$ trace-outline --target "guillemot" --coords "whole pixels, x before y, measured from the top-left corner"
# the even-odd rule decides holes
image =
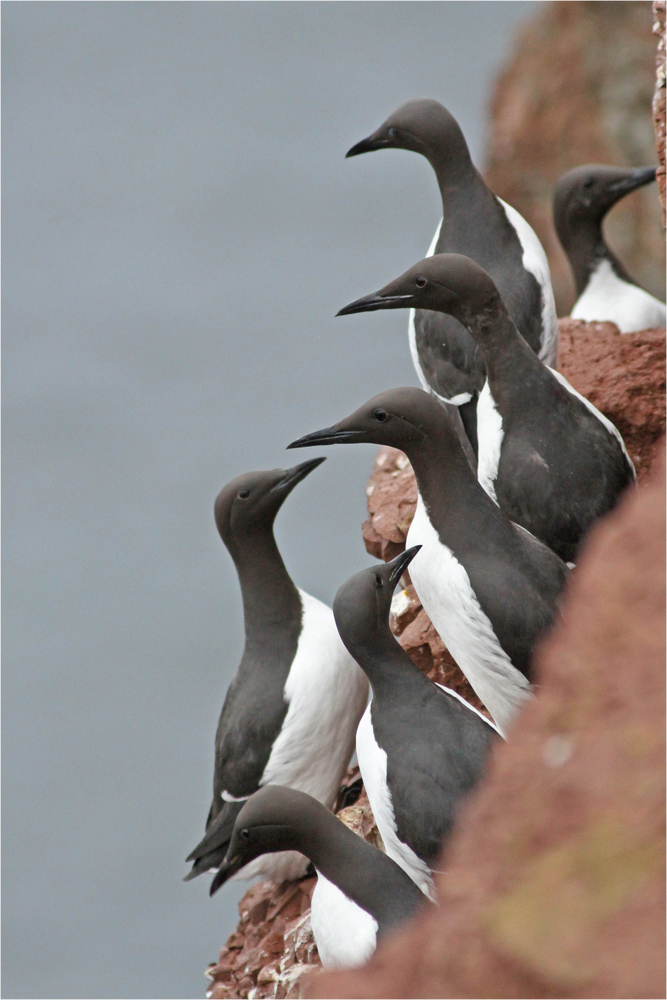
[[[349,579],[338,591],[333,604],[334,615],[342,640],[370,681],[372,697],[357,730],[357,757],[366,792],[388,856],[401,866],[423,892],[433,893],[432,875],[462,799],[479,782],[491,745],[499,738],[497,729],[479,712],[454,692],[435,684],[418,669],[389,630],[389,616],[392,597],[397,582],[421,548],[417,544],[383,566],[366,569]]]
[[[237,816],[226,857],[211,885],[211,895],[242,867],[246,867],[256,858],[272,851],[297,851],[311,860],[319,877],[311,899],[311,924],[323,968],[341,968],[364,964],[375,949],[377,939],[410,918],[419,909],[428,904],[417,886],[391,858],[351,831],[345,824],[309,795],[272,784],[256,792],[243,807]]]
[[[578,548],[592,524],[614,507],[624,489],[635,481],[635,471],[617,428],[556,371],[541,363],[516,328],[495,284],[484,270],[469,258],[454,254],[441,254],[422,260],[378,292],[356,301],[342,311],[347,313],[409,307],[433,310],[453,316],[466,328],[478,346],[485,363],[487,380],[478,402],[478,481],[511,520],[525,528],[555,551],[565,562],[575,562]]]
[[[434,397],[417,388],[398,388],[377,395],[340,423],[300,438],[288,448],[362,442],[389,445],[405,452],[417,478],[418,501],[406,544],[423,546],[411,564],[410,577],[425,611],[504,737],[517,711],[530,695],[531,657],[535,645],[554,620],[568,569],[558,556],[526,530],[512,523],[481,487],[465,455],[447,413]]]
[[[498,286],[512,318],[531,348],[548,364],[555,365],[558,342],[556,313],[547,258],[536,234],[519,213],[491,192],[472,162],[466,141],[456,119],[436,100],[418,99],[402,104],[376,131],[350,149],[346,157],[386,148],[410,149],[426,157],[436,174],[442,200],[443,216],[427,254],[450,252],[466,254],[486,269]],[[468,333],[453,317],[411,310],[408,329],[412,358],[423,388],[444,401],[457,405],[469,437],[476,451],[476,401],[485,379],[483,359]]]
[[[368,681],[340,640],[330,608],[294,586],[274,539],[273,524],[277,513],[294,487],[325,460],[319,457],[290,469],[247,473],[228,483],[215,501],[215,518],[219,533],[235,563],[242,593],[245,625],[245,647],[240,665],[227,691],[216,733],[213,796],[204,838],[186,860],[195,862],[186,880],[218,867],[225,855],[235,820],[244,802],[261,786],[277,782],[306,792],[331,808],[354,749],[356,728],[367,703]],[[238,876],[247,879],[259,874],[280,880],[302,877],[308,862],[300,855],[293,853],[258,859]]]
[[[570,171],[561,177],[555,187],[553,201],[554,224],[561,244],[570,261],[576,284],[577,300],[571,312],[571,318],[589,321],[613,321],[622,334],[649,328],[666,326],[666,306],[638,285],[606,243],[601,229],[604,217],[614,204],[631,192],[655,180],[656,167],[625,169],[590,163]]]

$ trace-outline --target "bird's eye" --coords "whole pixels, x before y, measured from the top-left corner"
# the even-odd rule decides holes
[[[381,577],[377,574],[375,574],[375,580],[376,588],[382,588],[383,584]]]
[[[587,189],[591,188],[593,186],[594,182],[594,178],[592,177],[588,177],[583,183],[583,187]]]
[[[427,283],[427,279],[423,276],[420,275],[415,278],[415,283],[417,287],[421,288],[425,287]]]
[[[239,498],[244,499],[248,498],[250,494],[250,490],[246,488],[239,490],[238,496]]]
[[[242,829],[240,832],[240,837],[243,841],[247,842],[250,838],[250,834],[248,829]]]
[[[381,422],[385,422],[388,418],[388,413],[383,409],[379,408],[375,410],[374,415],[375,419]]]
[[[388,134],[391,138],[395,138],[397,134],[397,130],[394,126],[388,128]]]

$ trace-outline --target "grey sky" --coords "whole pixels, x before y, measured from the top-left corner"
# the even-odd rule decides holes
[[[203,971],[236,922],[236,901],[247,886],[229,887],[210,902],[207,877],[183,885],[184,857],[200,837],[209,804],[214,730],[225,690],[242,648],[241,606],[233,567],[215,532],[211,503],[225,481],[248,469],[295,464],[284,448],[291,439],[340,418],[378,390],[415,382],[402,313],[333,319],[339,306],[385,283],[424,254],[439,217],[439,196],[427,162],[399,150],[344,162],[345,149],[377,127],[397,104],[416,95],[438,97],[458,117],[479,163],[491,82],[530,3],[59,3],[7,2],[3,4],[4,165],[4,992],[4,997],[184,998],[204,995]],[[330,460],[295,491],[279,518],[277,532],[288,566],[301,586],[328,602],[344,578],[369,563],[359,532],[373,447],[326,449]]]

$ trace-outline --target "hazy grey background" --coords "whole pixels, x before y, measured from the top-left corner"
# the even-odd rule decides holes
[[[289,440],[340,418],[378,390],[415,381],[401,313],[333,319],[341,305],[383,284],[424,255],[439,217],[438,191],[427,162],[398,150],[344,162],[344,153],[405,99],[426,95],[441,99],[459,119],[478,163],[483,155],[486,109],[492,80],[530,3],[10,3],[3,3],[4,181],[4,997],[185,998],[204,995],[204,970],[236,922],[236,904],[245,884],[208,899],[208,877],[183,885],[184,858],[200,837],[209,804],[215,723],[242,646],[241,606],[232,564],[215,532],[211,503],[225,481],[248,469],[289,465],[307,456],[283,451]],[[331,459],[297,490],[278,519],[277,533],[289,567],[301,586],[329,602],[345,577],[369,562],[359,534],[373,447],[326,449]]]

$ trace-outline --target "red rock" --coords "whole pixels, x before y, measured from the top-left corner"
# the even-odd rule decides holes
[[[665,224],[665,208],[666,204],[665,181],[665,143],[666,121],[666,98],[665,57],[666,53],[665,36],[665,0],[654,0],[653,5],[654,22],[653,31],[658,39],[658,50],[656,56],[656,80],[653,101],[653,108],[654,126],[659,165],[657,172],[657,177],[662,207],[662,214],[663,228]]]
[[[622,436],[637,470],[639,481],[643,480],[651,467],[660,440],[665,432],[665,330],[661,329],[621,335],[612,323],[586,323],[569,319],[559,320],[559,368],[571,384],[615,424]]]

